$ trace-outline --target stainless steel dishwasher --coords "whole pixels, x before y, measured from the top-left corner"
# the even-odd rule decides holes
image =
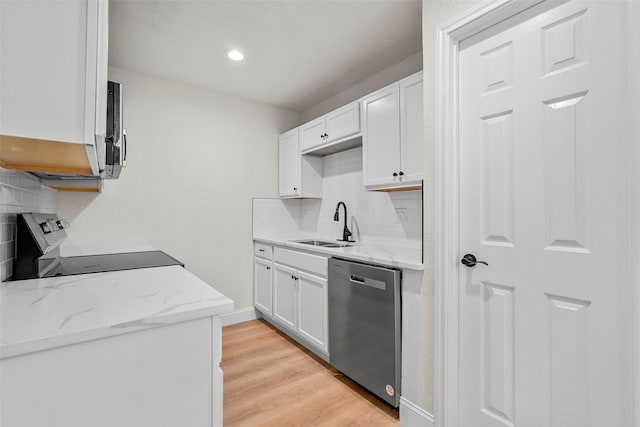
[[[328,293],[329,329],[329,344],[330,364],[343,373],[396,408],[399,404],[401,369],[401,299],[400,288],[401,272],[397,270],[334,258],[330,258],[329,263]]]

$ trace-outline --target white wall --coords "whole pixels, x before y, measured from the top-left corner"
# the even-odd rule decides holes
[[[252,275],[252,197],[277,197],[277,142],[279,133],[299,123],[299,113],[129,71],[110,68],[109,79],[123,83],[125,124],[128,140],[128,164],[117,181],[106,181],[103,193],[99,196],[77,193],[58,192],[56,201],[59,215],[72,220],[65,246],[117,246],[149,243],[184,262],[189,270],[233,300],[237,309],[253,306]]]

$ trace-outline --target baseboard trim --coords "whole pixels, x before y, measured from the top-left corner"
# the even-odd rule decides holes
[[[400,399],[400,427],[434,427],[434,416],[414,403],[402,397]]]
[[[240,309],[232,312],[221,315],[220,317],[223,327],[234,324],[257,319],[260,315],[254,308],[250,307],[248,308]]]

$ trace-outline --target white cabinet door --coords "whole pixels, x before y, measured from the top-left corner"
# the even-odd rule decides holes
[[[309,341],[322,350],[328,351],[328,340],[327,279],[304,273],[298,272],[296,277],[299,277],[298,292],[298,332]]]
[[[49,1],[14,1],[0,2],[0,38],[2,42],[2,60],[0,64],[1,110],[0,131],[6,156],[0,156],[0,160],[8,167],[54,173],[87,173],[82,170],[88,168],[95,175],[99,174],[99,166],[104,164],[104,139],[106,131],[106,113],[108,30],[108,0],[79,0],[69,1],[53,0]],[[80,150],[60,144],[51,145],[51,141],[86,145]],[[49,160],[44,164],[39,160],[43,150],[50,151]]]
[[[363,100],[364,118],[363,145],[363,178],[365,187],[372,190],[417,187],[421,185],[424,174],[423,159],[423,136],[424,130],[423,107],[423,74],[419,72],[368,96]]]
[[[322,158],[309,156],[304,156],[300,154],[299,143],[299,128],[280,134],[279,141],[279,194],[281,198],[322,198]]]
[[[256,257],[254,260],[254,301],[255,307],[265,315],[272,316],[272,262],[267,260],[261,259]]]
[[[342,139],[360,132],[360,103],[357,101],[342,107],[323,116],[309,122],[299,127],[300,131],[300,151],[302,152]]]
[[[363,170],[365,187],[400,182],[400,136],[399,95],[398,85],[393,85],[375,92],[363,100],[364,118],[363,147]]]
[[[294,330],[296,329],[296,311],[297,307],[296,300],[296,287],[298,280],[296,280],[296,270],[274,263],[274,273],[273,280],[274,298],[273,317],[282,324]]]
[[[303,151],[323,144],[327,142],[325,136],[326,131],[325,124],[325,117],[323,116],[299,127],[300,133],[300,150]]]
[[[423,146],[424,136],[423,95],[423,77],[421,73],[410,76],[400,82],[400,108],[401,140],[401,181],[406,184],[410,183],[419,184],[424,176]]]
[[[280,197],[291,197],[300,195],[301,158],[299,153],[298,138],[298,130],[297,128],[280,135],[279,141],[279,193]]]
[[[360,106],[359,102],[354,102],[330,113],[325,116],[326,120],[326,138],[326,142],[332,142],[356,133],[360,132]]]

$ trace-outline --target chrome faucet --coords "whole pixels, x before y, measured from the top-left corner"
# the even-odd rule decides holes
[[[344,208],[344,221],[343,238],[341,239],[337,239],[339,240],[347,242],[353,242],[353,240],[350,240],[350,236],[352,236],[352,232],[348,229],[347,224],[347,209],[346,205],[343,201],[339,201],[341,202],[338,202],[334,216],[334,221],[339,221],[339,209],[341,204]]]

